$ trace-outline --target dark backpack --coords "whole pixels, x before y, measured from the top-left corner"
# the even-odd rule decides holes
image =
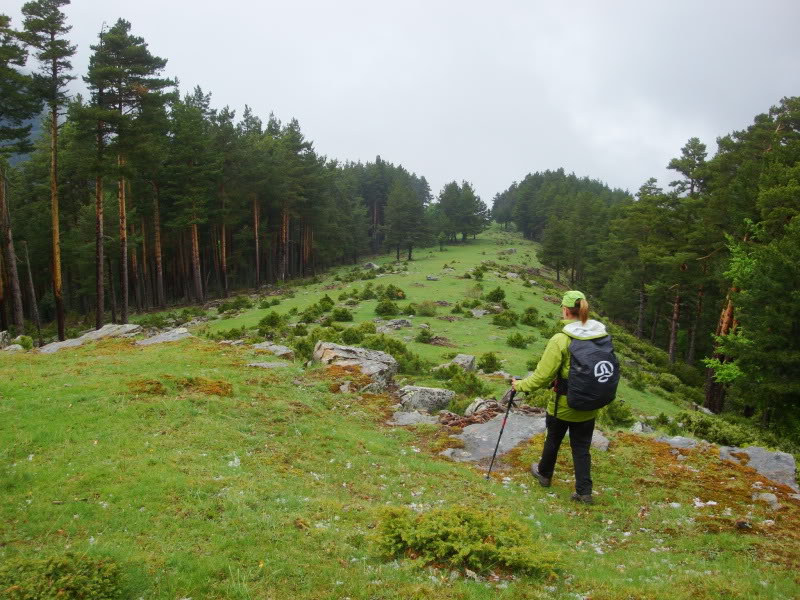
[[[586,340],[573,339],[569,345],[570,359],[570,368],[567,381],[560,379],[555,382],[556,394],[567,396],[567,405],[574,410],[588,411],[601,408],[614,401],[620,377],[619,363],[615,355],[610,335],[601,338]]]

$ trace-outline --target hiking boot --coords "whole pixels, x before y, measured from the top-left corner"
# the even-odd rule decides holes
[[[581,495],[576,492],[571,494],[571,499],[585,504],[593,504],[594,502],[592,494]]]
[[[532,474],[539,482],[542,487],[551,487],[551,478],[546,477],[540,474],[538,470],[538,463],[532,463],[530,469]]]

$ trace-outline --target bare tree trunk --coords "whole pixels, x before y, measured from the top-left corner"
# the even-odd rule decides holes
[[[192,261],[192,266],[194,278],[195,293],[198,303],[202,304],[204,301],[204,297],[199,250],[199,237],[197,224],[193,223],[191,226],[191,239]]]
[[[280,259],[279,274],[282,281],[286,280],[289,274],[289,217],[288,208],[284,206],[282,210],[280,233]]]
[[[725,384],[715,381],[713,369],[707,367],[706,374],[706,396],[704,406],[715,413],[720,413],[724,405],[725,397]],[[731,288],[726,299],[725,304],[722,310],[716,333],[717,337],[723,337],[728,335],[735,329],[736,323],[734,317],[734,306],[732,298],[733,294],[738,290],[735,288]],[[727,361],[727,357],[716,349],[712,357],[723,363]]]
[[[255,254],[255,287],[259,288],[261,283],[260,266],[259,234],[260,226],[260,211],[256,193],[252,195],[252,202],[253,222],[254,232]]]
[[[104,323],[105,300],[104,295],[104,216],[103,193],[103,180],[101,175],[97,175],[95,181],[95,206],[96,218],[95,229],[96,237],[95,241],[96,251],[96,308],[95,325],[96,329],[100,329]]]
[[[658,323],[660,318],[661,306],[660,303],[656,309],[652,324],[650,336],[650,340],[651,344],[655,344],[655,341]]]
[[[117,323],[117,310],[116,293],[114,285],[114,281],[112,269],[111,261],[110,257],[106,257],[107,262],[108,278],[110,299],[111,307],[111,311],[112,323]]]
[[[688,343],[688,347],[686,355],[686,364],[693,365],[695,361],[697,331],[703,310],[704,296],[704,288],[701,284],[698,289],[697,300],[697,305],[690,328]]]
[[[8,327],[6,312],[6,303],[5,280],[4,274],[5,262],[3,257],[4,253],[2,247],[2,237],[0,234],[0,331],[5,331]],[[0,225],[2,222],[2,212],[0,212]]]
[[[152,184],[154,193],[153,217],[154,235],[154,249],[156,276],[156,302],[159,308],[165,308],[166,303],[163,274],[162,253],[160,219],[160,204],[159,197],[160,191],[157,183],[153,180]]]
[[[51,106],[51,121],[50,125],[51,133],[50,144],[51,148],[50,175],[51,207],[52,249],[52,266],[53,286],[58,334],[58,339],[62,342],[65,338],[65,319],[62,292],[62,284],[59,215],[59,203],[57,177],[58,155],[57,151],[58,129],[58,115],[56,106]]]
[[[141,284],[143,297],[143,302],[145,310],[149,308],[152,304],[152,296],[149,284],[149,270],[147,252],[146,227],[145,218],[141,217],[141,224],[142,250],[141,270],[142,278]]]
[[[138,257],[135,238],[136,238],[135,229],[135,224],[132,223],[130,227],[130,236],[134,239],[133,250],[130,256],[131,267],[134,291],[134,298],[137,312],[142,313],[142,297],[139,282],[140,282],[138,261]]]
[[[5,171],[0,168],[0,235],[2,236],[3,246],[2,250],[4,254],[12,301],[12,319],[19,335],[24,334],[24,315],[21,288],[18,275],[17,260],[14,247],[9,208],[8,207]]]
[[[39,314],[36,294],[32,274],[27,242],[22,242],[25,255],[27,269],[29,292],[31,304],[31,314],[37,330],[39,344],[40,348],[44,344],[41,329],[41,324]]]
[[[677,334],[679,325],[681,304],[680,287],[678,287],[676,291],[670,325],[670,333],[668,350],[670,363],[674,364],[677,352]]]
[[[637,325],[635,334],[637,338],[643,338],[643,332],[645,316],[646,296],[644,288],[644,284],[643,283],[639,290],[639,304]]]
[[[120,277],[121,307],[120,322],[124,324],[128,323],[129,303],[128,254],[127,251],[127,224],[126,201],[126,182],[125,177],[121,175],[118,181],[119,226],[120,244]],[[125,163],[121,155],[118,155],[118,165],[121,169]]]

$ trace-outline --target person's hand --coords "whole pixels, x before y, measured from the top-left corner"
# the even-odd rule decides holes
[[[516,385],[518,381],[521,381],[518,379],[512,378],[511,382],[511,386],[514,390],[516,393]]]

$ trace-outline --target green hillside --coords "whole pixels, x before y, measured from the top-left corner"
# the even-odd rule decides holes
[[[478,469],[437,456],[455,431],[428,424],[404,429],[385,425],[395,401],[391,396],[334,392],[350,374],[296,361],[289,367],[266,371],[245,366],[265,356],[246,345],[220,345],[218,338],[261,340],[258,323],[273,311],[286,318],[278,328],[261,326],[263,334],[279,331],[325,295],[344,308],[355,289],[393,285],[405,292],[398,307],[437,301],[435,316],[413,316],[413,326],[388,333],[422,359],[395,378],[399,382],[447,386],[450,382],[434,379],[425,364],[444,364],[454,352],[498,354],[502,370],[521,376],[543,348],[558,311],[557,290],[545,271],[515,278],[495,275],[539,268],[533,244],[496,229],[464,244],[417,252],[415,260],[375,279],[346,282],[353,270],[342,268],[309,285],[295,285],[254,301],[280,299],[276,306],[235,311],[194,328],[197,339],[139,348],[132,340],[109,340],[48,355],[25,353],[0,355],[0,597],[18,598],[43,582],[40,559],[61,557],[92,572],[119,569],[119,598],[435,598],[692,599],[797,598],[800,504],[789,491],[742,467],[722,462],[703,446],[678,460],[665,445],[613,425],[626,415],[608,416],[603,427],[613,443],[607,453],[593,452],[596,505],[587,507],[570,503],[572,472],[569,452],[563,450],[552,489],[539,488],[526,469],[541,449],[542,435],[507,455],[491,482]],[[520,552],[541,559],[542,568],[524,572],[487,561],[477,572],[440,561],[425,562],[414,550],[390,557],[378,541],[386,532],[387,508],[404,508],[422,515],[459,507],[509,520],[523,540]],[[660,421],[672,433],[667,417],[686,409],[697,392],[691,372],[670,372],[660,351],[615,333],[626,375],[618,394],[634,417],[663,415]],[[483,297],[499,286],[510,309],[521,316],[532,306],[544,324],[503,327],[492,323],[492,315],[469,319],[452,308]],[[354,322],[337,322],[318,337],[342,336],[340,329],[374,319],[377,298],[350,303]],[[773,486],[781,509],[752,501],[753,489]],[[479,377],[485,395],[498,395],[507,388],[501,377]],[[424,322],[447,347],[413,341]],[[515,333],[534,338],[525,349],[507,346],[506,337]],[[307,336],[275,340],[301,349],[316,329],[307,325]],[[462,276],[490,260],[480,281]],[[458,395],[453,408],[461,411],[474,394]],[[166,316],[146,314],[138,319],[152,325]],[[375,261],[389,266],[391,256]]]

